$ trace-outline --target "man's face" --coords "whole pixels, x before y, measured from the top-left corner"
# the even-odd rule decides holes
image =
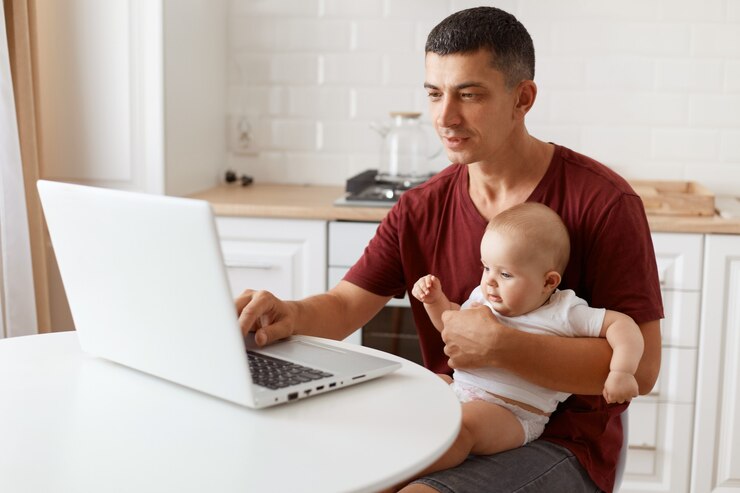
[[[425,62],[426,74],[425,88],[428,94],[431,119],[452,163],[466,164],[494,159],[507,151],[507,142],[520,119],[515,111],[517,100],[517,89],[506,89],[503,74],[491,66],[490,53],[484,49],[474,53],[439,56],[433,53],[427,53]]]

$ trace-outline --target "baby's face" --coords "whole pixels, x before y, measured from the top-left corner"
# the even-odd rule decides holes
[[[547,270],[536,251],[537,245],[525,245],[497,232],[488,230],[481,241],[481,258],[483,266],[483,272],[481,280],[481,288],[484,295],[496,311],[502,315],[511,317],[521,315],[540,307],[548,299],[552,289],[546,285],[546,276]]]

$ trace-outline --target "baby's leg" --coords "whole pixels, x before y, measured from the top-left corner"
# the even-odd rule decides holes
[[[462,463],[470,454],[479,455],[488,455],[522,446],[524,442],[524,431],[521,424],[512,412],[496,404],[477,400],[462,403],[462,420],[460,432],[454,443],[446,453],[426,470],[421,475],[453,467]]]

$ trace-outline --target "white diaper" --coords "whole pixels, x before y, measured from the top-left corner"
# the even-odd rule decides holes
[[[528,411],[505,401],[484,390],[474,386],[456,381],[452,382],[451,387],[460,401],[464,403],[477,400],[496,404],[512,412],[521,425],[523,429],[525,437],[522,446],[538,438],[542,433],[546,424],[549,420],[549,416],[542,415]]]

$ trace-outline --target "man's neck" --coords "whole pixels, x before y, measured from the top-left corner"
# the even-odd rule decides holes
[[[469,164],[469,191],[471,198],[482,216],[489,220],[502,211],[527,200],[547,171],[554,152],[554,146],[528,136],[519,145],[510,147],[506,152],[494,157],[490,160]]]

